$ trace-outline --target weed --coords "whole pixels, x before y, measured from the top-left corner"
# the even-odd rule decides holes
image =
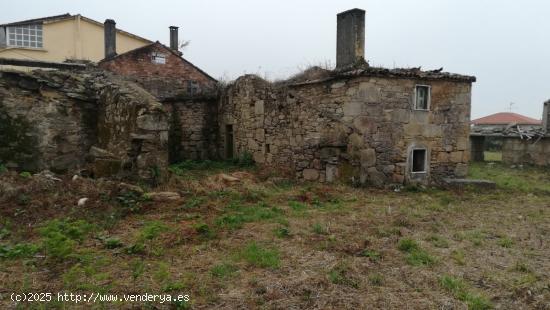
[[[289,206],[293,211],[298,212],[302,212],[306,210],[307,210],[307,205],[303,203],[296,201],[290,201],[289,204]]]
[[[211,238],[214,237],[215,233],[212,230],[207,224],[203,223],[198,223],[194,225],[194,227],[196,232],[203,237],[207,238]]]
[[[278,250],[274,248],[267,248],[260,245],[255,242],[251,242],[239,253],[239,257],[244,260],[250,265],[257,267],[266,268],[270,268],[274,269],[279,268],[280,264],[280,255]]]
[[[451,253],[451,257],[457,264],[462,266],[465,265],[465,255],[463,251],[459,249],[455,250],[454,249]]]
[[[314,223],[312,227],[312,231],[316,234],[321,235],[326,235],[328,234],[328,230],[327,227],[322,225],[323,224],[318,223]]]
[[[27,171],[24,171],[19,174],[19,175],[24,178],[28,178],[32,177],[32,174],[31,173]]]
[[[216,220],[216,224],[222,228],[235,229],[241,229],[244,223],[280,219],[283,213],[282,210],[276,207],[271,207],[262,203],[250,206],[245,206],[235,203],[228,206],[228,214],[223,215]]]
[[[117,197],[116,198],[117,202],[123,207],[125,211],[130,212],[136,212],[140,210],[141,208],[141,203],[150,199],[145,195],[140,195],[134,192],[128,191],[130,192],[125,192],[121,195]]]
[[[31,200],[30,196],[26,194],[22,193],[17,195],[17,204],[20,206],[25,206],[29,204]]]
[[[145,270],[145,263],[140,259],[135,259],[130,263],[130,267],[132,274],[132,278],[134,282],[134,284],[136,280],[143,275],[143,274]]]
[[[365,250],[361,251],[360,256],[366,257],[369,258],[370,261],[375,262],[379,261],[381,258],[381,254],[378,252],[374,250],[367,249],[363,249]]]
[[[185,202],[185,204],[181,207],[185,209],[190,209],[200,207],[204,202],[204,198],[198,197],[194,197]]]
[[[442,287],[453,294],[456,298],[464,302],[468,305],[468,309],[475,310],[482,310],[489,309],[492,307],[489,301],[484,297],[480,295],[474,294],[470,292],[466,283],[461,280],[451,276],[445,275],[439,278],[439,280]]]
[[[279,227],[275,229],[275,235],[279,238],[286,238],[290,237],[290,232],[288,228],[286,227]]]
[[[161,285],[165,285],[169,282],[170,274],[169,268],[167,264],[163,262],[159,262],[157,265],[157,270],[154,272],[153,277],[156,282]]]
[[[359,284],[357,280],[350,276],[351,273],[348,266],[344,264],[338,264],[333,268],[329,271],[328,276],[329,279],[332,283],[337,284],[349,286],[354,288],[358,288]]]
[[[426,251],[420,248],[419,244],[415,240],[408,238],[404,238],[399,241],[398,246],[398,250],[408,253],[406,257],[406,261],[411,265],[415,266],[428,265],[432,265],[436,262],[436,258],[432,256]]]
[[[228,278],[232,276],[237,272],[238,268],[235,266],[231,264],[226,263],[222,263],[215,266],[211,269],[211,272],[212,276],[219,278],[224,279]]]
[[[498,245],[505,248],[511,248],[513,244],[513,240],[507,237],[501,237],[497,242]]]
[[[0,245],[0,259],[7,259],[26,258],[34,256],[39,250],[39,246],[29,243],[19,243],[12,246],[6,245]]]
[[[0,174],[1,174],[7,171],[7,169],[5,165],[4,164],[0,164]]]
[[[430,235],[427,239],[427,241],[431,242],[435,247],[440,248],[448,248],[449,246],[449,244],[447,240],[437,235]]]
[[[410,265],[417,266],[427,266],[435,264],[437,260],[427,252],[422,249],[418,249],[411,252],[407,255],[406,260]]]
[[[526,273],[530,273],[531,271],[531,270],[528,266],[528,265],[523,262],[519,261],[517,261],[514,267],[514,270],[520,272]]]
[[[71,221],[54,219],[56,220],[49,221],[44,227],[40,228],[40,233],[43,238],[43,242],[42,247],[50,257],[57,259],[64,259],[69,257],[74,251],[75,244],[82,242],[84,237],[90,232],[93,227],[92,225],[83,220]]]
[[[145,224],[138,234],[137,238],[135,243],[126,249],[126,253],[131,254],[144,254],[148,249],[150,253],[158,256],[161,255],[163,251],[163,247],[158,243],[153,242],[162,233],[170,230],[170,228],[161,222],[157,221],[152,221]]]
[[[181,282],[172,282],[163,286],[163,290],[164,292],[181,291],[187,287],[188,286]]]
[[[105,248],[109,249],[113,249],[118,248],[123,246],[123,243],[117,238],[109,238],[105,240],[104,243]]]
[[[418,244],[415,240],[408,238],[402,238],[398,243],[398,248],[399,250],[404,252],[411,253],[411,252],[419,249],[420,248]]]
[[[377,286],[381,286],[383,283],[383,276],[380,274],[376,273],[368,276],[369,283],[372,285]]]

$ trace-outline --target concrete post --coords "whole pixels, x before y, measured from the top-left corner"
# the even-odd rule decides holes
[[[179,44],[178,39],[178,27],[176,26],[171,26],[169,27],[170,31],[170,49],[175,50],[173,51],[178,51]]]
[[[104,23],[104,34],[105,54],[105,58],[107,59],[116,56],[116,25],[115,21],[111,19],[107,19]]]
[[[347,66],[355,63],[359,60],[364,58],[365,34],[365,11],[357,8],[337,14],[337,44],[336,67],[339,68]]]

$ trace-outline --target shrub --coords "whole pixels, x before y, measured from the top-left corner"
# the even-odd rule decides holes
[[[7,171],[7,169],[4,164],[0,164],[0,174],[1,174]]]

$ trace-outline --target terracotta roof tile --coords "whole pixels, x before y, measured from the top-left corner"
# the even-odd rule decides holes
[[[472,124],[479,125],[488,125],[505,124],[509,124],[513,123],[527,125],[540,125],[542,121],[515,113],[509,112],[501,112],[497,113],[491,115],[476,119],[471,121]]]

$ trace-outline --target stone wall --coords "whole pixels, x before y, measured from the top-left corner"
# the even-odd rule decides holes
[[[528,140],[517,137],[507,137],[503,138],[502,157],[502,161],[507,164],[528,164],[540,166],[550,166],[550,137],[537,138]]]
[[[73,171],[87,168],[97,176],[117,174],[125,170],[129,174],[135,174],[145,178],[151,178],[155,172],[156,167],[165,168],[167,160],[168,117],[161,104],[152,96],[135,84],[115,78],[101,71],[90,70],[81,72],[36,70],[31,72],[11,72],[5,71],[0,73],[0,130],[0,163],[21,170],[35,171],[49,169],[59,172]]]
[[[440,181],[444,177],[464,176],[467,172],[467,163],[469,159],[469,125],[471,82],[440,79],[426,79],[356,76],[345,78],[319,80],[315,82],[273,85],[257,77],[248,75],[241,78],[229,87],[220,101],[220,122],[221,154],[234,155],[250,152],[257,163],[291,169],[297,177],[307,180],[324,182],[338,179],[378,185],[390,183],[419,182],[427,183]],[[431,85],[431,111],[417,111],[412,109],[413,95],[416,84]],[[413,148],[426,148],[429,160],[427,173],[411,173],[410,157]],[[227,154],[228,138],[227,130],[232,128],[235,154]]]
[[[83,160],[89,148],[95,143],[97,111],[94,94],[89,92],[84,83],[85,79],[81,76],[60,72],[35,71],[33,75],[20,72],[0,72],[0,162],[9,167],[21,170],[34,171],[48,168],[59,172],[63,172],[83,164]]]
[[[217,118],[217,101],[215,97],[213,98],[200,98],[164,103],[165,110],[170,114],[170,131],[169,135],[170,143],[170,162],[174,163],[185,160],[195,160],[218,159],[218,136],[219,132]]]

